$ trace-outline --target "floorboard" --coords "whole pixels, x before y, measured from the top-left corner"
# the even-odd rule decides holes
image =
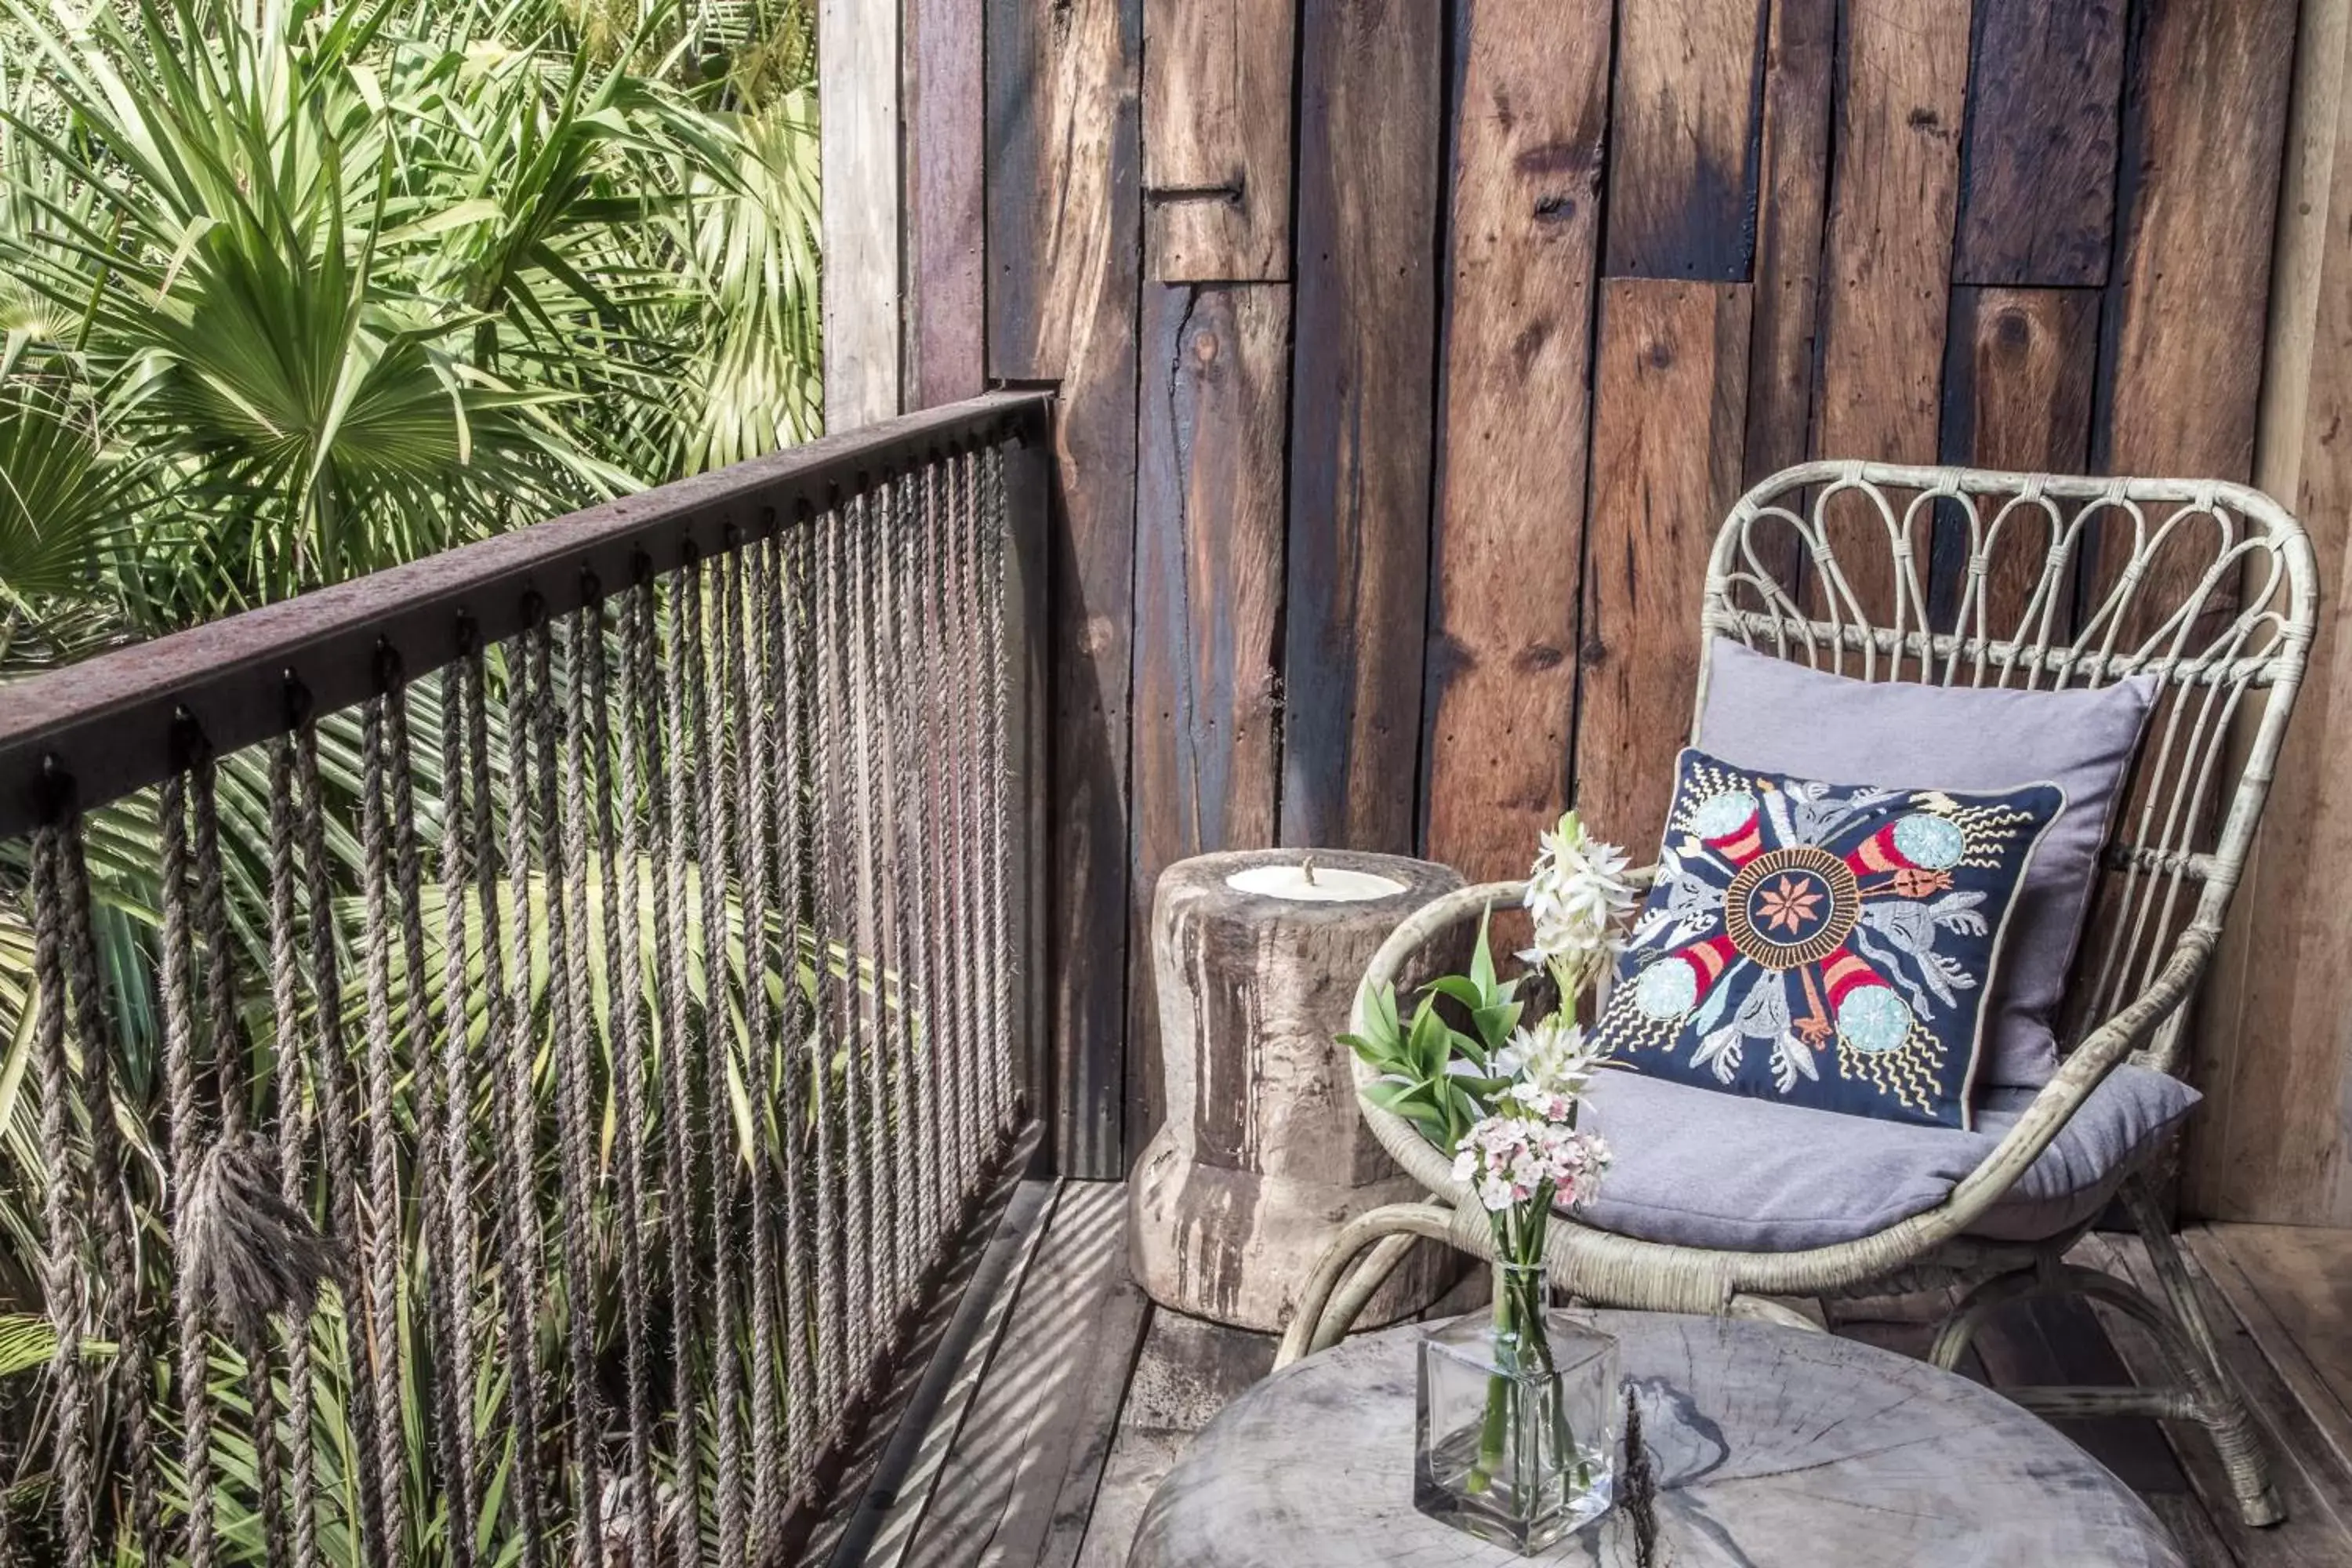
[[[2352,1232],[2312,1227],[2239,1224],[2197,1224],[2185,1228],[2182,1241],[2329,1444],[2340,1468],[2352,1475]]]
[[[2317,1428],[2211,1282],[2200,1273],[2199,1284],[2224,1363],[2239,1382],[2261,1426],[2272,1461],[2273,1482],[2288,1514],[2284,1523],[2258,1531],[2241,1522],[2219,1462],[2200,1428],[2179,1423],[2166,1425],[2166,1435],[2217,1534],[2237,1560],[2252,1568],[2342,1568],[2352,1562],[2352,1508],[2340,1473]],[[2161,1289],[2137,1237],[2094,1234],[2071,1256],[2133,1281],[2152,1296]],[[2118,1313],[2101,1308],[2099,1318],[2121,1360],[2134,1375],[2156,1382],[2168,1376],[2155,1342],[2145,1331]]]
[[[1161,1479],[1183,1455],[1192,1436],[1234,1397],[1271,1372],[1277,1343],[1273,1338],[1197,1320],[1156,1308],[1135,1367],[1077,1568],[1122,1568],[1145,1508]]]
[[[1003,1331],[901,1563],[922,1568],[1074,1568],[1147,1315],[1148,1302],[1128,1274],[1125,1191],[1119,1183],[1071,1183],[1062,1187],[1039,1247],[1021,1282]]]
[[[1064,1186],[1001,1327],[908,1551],[892,1563],[1026,1568],[1120,1568],[1153,1490],[1215,1413],[1271,1369],[1276,1341],[1151,1307],[1127,1278],[1123,1188],[1111,1183]],[[2352,1236],[2263,1234],[2274,1227],[2200,1226],[2185,1235],[2231,1367],[2247,1386],[2273,1446],[2289,1522],[2260,1532],[2240,1524],[2201,1430],[2121,1417],[2058,1425],[2140,1493],[2172,1531],[2192,1568],[2352,1568]],[[2161,1374],[2151,1341],[2117,1314],[2069,1300],[2017,1303],[1990,1316],[1958,1370],[1998,1388],[2041,1383],[2106,1384]],[[1800,1305],[1845,1336],[1924,1358],[1950,1295],[1935,1294]],[[2074,1258],[2154,1287],[2137,1239],[2101,1234],[2087,1238]],[[1475,1273],[1443,1305],[1474,1310],[1483,1291]]]

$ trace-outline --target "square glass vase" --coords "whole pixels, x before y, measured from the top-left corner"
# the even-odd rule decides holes
[[[1417,1510],[1478,1538],[1531,1555],[1603,1517],[1612,1503],[1621,1444],[1622,1401],[1618,1344],[1583,1314],[1549,1308],[1500,1325],[1491,1317],[1474,1313],[1425,1336],[1420,1349],[1414,1500]]]

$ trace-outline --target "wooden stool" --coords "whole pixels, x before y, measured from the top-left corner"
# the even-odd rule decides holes
[[[1130,1176],[1130,1258],[1136,1279],[1157,1302],[1187,1313],[1262,1331],[1278,1331],[1325,1247],[1343,1223],[1379,1205],[1418,1200],[1422,1193],[1381,1148],[1358,1111],[1347,1049],[1334,1038],[1346,1028],[1355,990],[1375,949],[1411,911],[1463,884],[1451,868],[1411,858],[1358,852],[1273,850],[1208,854],[1170,866],[1156,886],[1151,937],[1165,1081],[1166,1119]],[[1436,1245],[1418,1247],[1368,1304],[1364,1325],[1391,1321],[1423,1309],[1444,1290],[1457,1268]],[[1430,954],[1437,973],[1466,964],[1466,939],[1460,953]]]

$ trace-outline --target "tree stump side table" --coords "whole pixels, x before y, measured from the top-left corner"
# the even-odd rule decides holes
[[[1346,1051],[1333,1037],[1345,1030],[1356,988],[1375,949],[1412,910],[1463,884],[1451,868],[1405,858],[1347,851],[1265,850],[1207,854],[1170,866],[1156,885],[1151,930],[1167,1115],[1130,1176],[1130,1260],[1137,1281],[1164,1307],[1263,1332],[1280,1330],[1326,1245],[1343,1223],[1373,1207],[1423,1195],[1380,1146],[1359,1113]],[[1365,1326],[1391,1321],[1424,1308],[1446,1289],[1455,1266],[1443,1247],[1423,1244],[1369,1303]],[[1467,941],[1425,955],[1434,973],[1466,964]]]
[[[2123,1483],[2057,1430],[1994,1391],[1891,1352],[1821,1333],[1739,1320],[1603,1312],[1601,1326],[1616,1336],[1658,1478],[1659,1561],[1677,1568],[2188,1568],[2158,1518]],[[1624,1510],[1531,1559],[1466,1536],[1413,1509],[1417,1348],[1428,1327],[1412,1323],[1353,1339],[1297,1363],[1243,1394],[1202,1433],[1150,1500],[1125,1568],[1533,1568],[1533,1564],[1632,1568],[1636,1552]]]

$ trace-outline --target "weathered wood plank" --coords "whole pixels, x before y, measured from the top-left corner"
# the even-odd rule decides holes
[[[1010,1312],[1048,1226],[1057,1194],[1056,1184],[1045,1179],[1020,1182],[980,1253],[935,1354],[955,1358],[944,1367],[947,1383],[917,1440],[913,1458],[885,1500],[874,1499],[886,1512],[873,1537],[867,1559],[878,1568],[897,1568],[920,1531],[955,1440],[992,1363]]]
[[[2118,217],[2118,254],[2105,313],[2101,417],[2095,426],[2094,464],[2103,472],[2192,475],[2242,480],[2251,478],[2279,170],[2297,9],[2292,0],[2168,0],[2139,10],[2127,68]],[[2153,632],[2200,581],[2213,559],[2208,534],[2183,534],[2152,561],[2123,631],[2126,647]],[[2095,592],[2118,578],[2133,545],[2126,529],[2111,530],[2095,561]],[[2204,625],[2219,626],[2231,606],[2227,587],[2209,603]]]
[[[2198,1285],[2226,1368],[2242,1389],[2271,1460],[2273,1483],[2287,1514],[2284,1522],[2257,1531],[2242,1523],[2218,1456],[2201,1428],[2184,1424],[2166,1430],[2218,1533],[2239,1561],[2269,1568],[2315,1568],[2343,1563],[2352,1553],[2347,1498],[2330,1463],[2315,1469],[2308,1458],[2323,1446],[2311,1422],[2221,1296],[2199,1272]],[[2093,1233],[2077,1245],[2069,1258],[2107,1269],[2160,1300],[2161,1290],[2138,1238]],[[2140,1326],[2117,1313],[2102,1312],[2101,1321],[2135,1380],[2161,1385],[2171,1377],[2154,1340]]]
[[[974,1563],[1068,1568],[1075,1561],[1112,1438],[1120,1400],[1144,1326],[1147,1302],[1125,1272],[1125,1189],[1115,1182],[1066,1184],[1001,1336],[993,1360],[934,1488],[929,1509],[903,1561],[919,1568],[966,1568]]]
[[[1293,364],[1281,842],[1412,852],[1428,575],[1433,429],[1444,7],[1417,0],[1304,0],[1301,26],[1295,361]]]
[[[1052,570],[1054,920],[1051,942],[1055,1040],[1062,1068],[1055,1142],[1059,1171],[1098,1177],[1123,1173],[1123,1065],[1129,838],[1126,823],[1134,529],[1137,320],[1140,252],[1138,100],[1140,0],[990,0],[990,371],[1002,380],[1058,380],[1056,526]]]
[[[1960,134],[1969,68],[1969,6],[1958,5],[1917,5],[1907,0],[1854,0],[1846,9],[1820,327],[1822,341],[1813,446],[1819,456],[1931,464],[1937,453]],[[1852,530],[1832,521],[1832,545],[1864,616],[1879,626],[1893,624],[1895,572],[1877,521],[1855,507]]]
[[[980,394],[986,386],[983,153],[986,145],[983,0],[906,0],[903,71],[906,314],[902,398],[908,409],[926,407]]]
[[[1145,0],[1144,188],[1147,219],[1147,277],[1162,282],[1278,280],[1288,277],[1295,6],[1291,0]]]
[[[2005,470],[2075,473],[2086,466],[2096,364],[2100,295],[2091,289],[1983,289],[1954,287],[1940,456],[1943,461]],[[2015,637],[2044,568],[2052,535],[2037,509],[2018,508],[2001,530],[1983,587],[1985,625],[1995,637]],[[1963,591],[1969,539],[1958,517],[1939,519],[1929,587],[1936,626],[1951,626]],[[2072,596],[2054,605],[2053,628],[2062,637],[2072,630]],[[1989,510],[1979,521],[1989,529],[1994,519]]]
[[[2345,1311],[2352,1298],[2352,1234],[2333,1227],[2208,1224],[2189,1226],[2180,1237],[2326,1441],[2326,1453],[2347,1481],[2352,1481],[2352,1321]]]
[[[2192,1493],[2159,1493],[2145,1496],[2144,1500],[2162,1521],[2191,1568],[2258,1568],[2257,1564],[2243,1564],[2223,1542],[2202,1500]]]
[[[2317,640],[2255,843],[2209,984],[2195,1043],[2197,1080],[2210,1098],[2190,1130],[2185,1201],[2198,1214],[2229,1219],[2331,1225],[2352,1223],[2352,1163],[2342,1134],[2352,1079],[2345,1070],[2342,975],[2352,971],[2352,926],[2339,892],[2352,868],[2352,826],[2342,809],[2343,739],[2352,720],[2352,640],[2333,627]],[[2346,546],[2352,494],[2352,4],[2333,0],[2304,7],[2281,207],[2256,482],[2293,508],[2310,531],[2324,619],[2337,622],[2352,591],[2352,551]]]
[[[1751,295],[1748,285],[1611,279],[1601,285],[1596,380],[1607,391],[1594,414],[1591,514],[1580,655],[1584,669],[1577,724],[1575,798],[1587,821],[1604,837],[1639,847],[1654,844],[1663,827],[1675,752],[1686,738],[1701,652],[1697,609],[1716,532],[1739,488]]]
[[[1835,43],[1835,0],[1773,0],[1765,60],[1755,287],[1743,477],[1749,484],[1807,458],[1814,397],[1815,331],[1820,299]]]
[[[2154,0],[2138,7],[2127,74],[2120,181],[2118,255],[2108,303],[2107,403],[2093,454],[2102,471],[2169,473],[2241,479],[2251,476],[2274,213],[2296,14],[2294,0]]]
[[[1138,495],[1132,796],[1131,954],[1146,962],[1151,904],[1160,872],[1178,859],[1212,849],[1262,847],[1275,841],[1278,765],[1277,716],[1285,526],[1283,430],[1287,400],[1289,288],[1280,285],[1145,288]],[[1141,1149],[1161,1106],[1158,1018],[1150,973],[1138,970],[1129,987],[1127,1147]]]
[[[822,304],[826,426],[839,432],[900,412],[899,13],[898,0],[818,0],[817,26],[828,46],[819,52],[819,92],[827,108],[820,125],[820,218],[826,279]]]
[[[1917,6],[1904,0],[1857,0],[1848,8],[1824,265],[1817,450],[1823,456],[1921,463],[1934,461],[1969,44],[1967,7],[1957,5]]]
[[[1756,243],[1759,96],[1766,16],[1764,0],[1657,0],[1622,8],[1619,18],[1610,160],[1604,275],[1748,281]]]
[[[1139,106],[1140,0],[987,0],[987,204],[989,374],[1013,383],[1062,381],[1116,353],[1119,310],[1133,311],[1139,265]]]
[[[1146,1505],[1167,1472],[1181,1459],[1194,1436],[1225,1405],[1271,1372],[1276,1339],[1155,1310],[1136,1365],[1078,1562],[1078,1568],[1123,1568]]]
[[[1991,1386],[2004,1390],[2033,1386],[2129,1386],[2134,1380],[2104,1331],[2093,1310],[2078,1299],[2046,1298],[2014,1304],[1988,1317],[1973,1344]],[[2157,1421],[2145,1417],[2105,1416],[2054,1420],[2051,1423],[2143,1496],[2187,1493],[2189,1486]]]
[[[1599,222],[1597,197],[1608,105],[1611,7],[1601,0],[1483,0],[1467,10],[1456,125],[1441,481],[1434,555],[1425,776],[1427,852],[1477,880],[1524,866],[1538,833],[1564,807],[1576,679],[1574,658],[1589,416],[1590,321]]]
[[[2080,4],[2049,5],[2041,0],[1979,0],[1954,278],[1957,282],[1983,285],[2097,286],[2105,283],[2111,252],[2126,10],[2122,0],[2083,0]]]

